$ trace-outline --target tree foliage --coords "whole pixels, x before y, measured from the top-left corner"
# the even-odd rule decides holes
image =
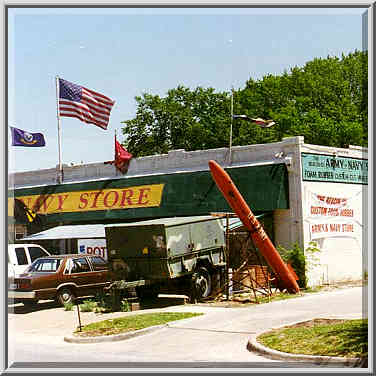
[[[317,58],[307,63],[301,68],[295,67],[279,76],[268,75],[259,80],[248,79],[244,88],[234,91],[234,114],[241,114],[275,120],[276,125],[267,129],[261,128],[252,123],[237,119],[233,121],[233,145],[243,145],[281,141],[285,137],[302,135],[306,143],[347,148],[349,144],[367,146],[368,100],[367,92],[368,82],[367,52],[356,51],[346,56],[338,57]],[[231,118],[231,92],[218,93],[212,88],[199,87],[193,90],[179,85],[176,89],[169,90],[166,97],[162,97],[145,93],[135,98],[138,106],[135,119],[124,121],[123,132],[127,149],[137,156],[166,153],[173,149],[201,150],[228,146]]]
[[[228,125],[230,120],[229,93],[216,93],[212,88],[206,89],[199,87],[193,90],[179,85],[176,89],[169,90],[167,96],[163,98],[145,93],[141,96],[135,97],[138,105],[137,113],[135,118],[124,122],[123,133],[126,137],[127,150],[138,156],[166,153],[170,150],[180,149],[191,150],[200,150],[224,146],[229,136]]]

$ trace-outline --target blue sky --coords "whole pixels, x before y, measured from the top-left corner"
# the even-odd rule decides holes
[[[42,132],[46,138],[46,146],[41,148],[12,147],[8,136],[9,172],[54,168],[58,163],[58,140],[55,77],[60,77],[106,95],[115,100],[107,131],[68,117],[61,117],[62,143],[62,161],[66,164],[92,163],[112,160],[114,151],[114,131],[116,130],[121,141],[121,121],[133,118],[136,112],[135,97],[145,92],[164,96],[168,90],[183,85],[191,88],[212,87],[220,92],[243,87],[249,78],[259,79],[268,74],[278,75],[295,66],[301,66],[316,57],[338,56],[362,49],[362,15],[366,10],[361,8],[345,9],[254,9],[250,8],[236,9],[181,9],[124,8],[114,9],[74,9],[70,8],[32,9],[10,8],[9,13],[9,40],[8,63],[9,75],[8,110],[9,125],[31,132]]]

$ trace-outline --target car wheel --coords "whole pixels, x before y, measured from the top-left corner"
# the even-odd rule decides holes
[[[73,303],[75,297],[71,289],[69,288],[62,288],[62,289],[58,291],[57,297],[57,301],[63,306],[67,303]]]
[[[195,291],[197,299],[202,299],[208,297],[211,293],[212,288],[211,283],[211,279],[210,274],[206,268],[202,267],[200,267],[196,272],[194,284]]]
[[[39,300],[33,299],[26,299],[28,300],[24,299],[26,300],[21,300],[21,303],[26,307],[32,307],[36,305],[37,305],[38,301]]]

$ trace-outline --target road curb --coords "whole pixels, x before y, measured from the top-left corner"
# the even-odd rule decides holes
[[[296,354],[287,353],[272,349],[265,346],[261,344],[257,341],[257,337],[274,329],[278,329],[302,322],[301,321],[283,325],[276,328],[271,329],[258,332],[252,335],[249,340],[247,344],[247,351],[255,352],[259,354],[274,360],[301,361],[314,363],[323,365],[328,364],[333,365],[338,364],[353,367],[363,367],[366,360],[359,358],[345,358],[341,357],[319,356]],[[304,320],[303,322],[309,321],[311,320]]]
[[[158,325],[138,330],[119,334],[115,335],[101,336],[88,337],[72,336],[65,336],[64,339],[65,342],[74,343],[83,343],[85,344],[90,343],[111,342],[120,341],[150,333],[167,326],[166,323],[162,325]]]

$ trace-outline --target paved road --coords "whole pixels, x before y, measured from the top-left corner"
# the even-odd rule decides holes
[[[64,336],[71,334],[78,324],[77,312],[66,311],[50,303],[42,303],[37,311],[27,312],[22,306],[9,309],[8,321],[9,327],[9,365],[29,367],[33,361],[33,370],[36,366],[44,369],[51,361],[54,368],[78,368],[78,363],[86,368],[108,369],[153,368],[165,367],[179,368],[212,367],[241,369],[246,368],[319,367],[318,365],[296,364],[270,360],[248,351],[246,347],[250,334],[287,324],[319,317],[332,318],[362,318],[363,310],[362,288],[357,287],[307,295],[293,299],[239,308],[210,307],[203,305],[181,305],[160,309],[162,311],[178,312],[185,311],[206,313],[202,316],[171,323],[166,327],[145,335],[118,342],[86,344],[67,343],[63,340]],[[81,313],[82,324],[123,315],[141,313],[140,312],[120,313],[100,315],[93,313]]]

